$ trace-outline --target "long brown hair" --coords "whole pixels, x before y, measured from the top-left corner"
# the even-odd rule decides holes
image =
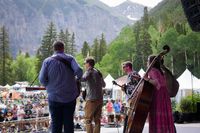
[[[161,73],[163,76],[163,72],[161,68],[161,62],[159,58],[158,58],[155,62],[152,67],[158,69]],[[150,55],[148,58],[148,62],[149,64],[153,61],[156,56],[154,55]]]

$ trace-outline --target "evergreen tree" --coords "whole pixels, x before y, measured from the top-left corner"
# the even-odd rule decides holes
[[[8,31],[7,33],[6,29],[4,25],[2,28],[1,26],[0,33],[0,67],[1,65],[0,70],[0,84],[2,85],[6,85],[7,83],[11,83],[12,79],[10,78],[12,77],[11,74],[11,70],[10,66],[12,59],[10,53],[9,42]]]
[[[40,48],[39,48],[36,53],[36,61],[35,65],[36,63],[35,67],[37,74],[38,72],[38,75],[41,68],[42,59],[41,61],[42,58],[42,55],[40,53]]]
[[[147,7],[144,7],[144,13],[142,18],[143,28],[147,30],[149,28],[150,24],[150,20]]]
[[[70,50],[70,54],[74,56],[77,51],[76,49],[75,38],[75,34],[73,32],[71,39],[70,43],[71,42]]]
[[[68,30],[69,29],[66,29],[65,34],[65,42],[64,40],[65,46],[65,50],[64,48],[65,53],[70,53],[70,34]]]
[[[65,35],[65,34],[63,30],[61,29],[59,34],[58,37],[59,40],[65,43],[65,38],[66,40]]]
[[[99,46],[99,63],[101,61],[103,57],[106,53],[107,49],[106,41],[103,33],[102,33],[101,37],[99,43],[100,41]]]
[[[140,48],[141,52],[142,60],[141,59],[142,63],[142,66],[140,67],[144,68],[146,65],[146,61],[149,55],[152,54],[151,43],[151,37],[149,33],[144,31],[145,30],[143,30],[140,37],[140,43],[141,47],[140,45],[141,50]]]
[[[186,35],[186,31],[185,24],[177,23],[175,26],[176,31],[180,34]]]
[[[99,42],[97,38],[96,39],[95,37],[94,42],[92,46],[92,50],[91,54],[94,58],[97,63],[99,62]]]
[[[140,42],[140,37],[139,39],[141,30],[141,24],[138,22],[137,21],[134,27],[135,39],[136,44],[135,47],[136,52],[135,57],[133,64],[134,65],[134,69],[139,70],[141,68],[142,64],[141,59],[142,61],[142,54]]]
[[[26,59],[27,58],[31,57],[30,56],[30,55],[27,51],[25,54]]]
[[[145,68],[146,64],[146,61],[149,55],[152,54],[151,43],[152,43],[150,34],[148,33],[149,23],[149,17],[147,7],[145,7],[144,10],[144,16],[143,16],[141,21],[142,25],[142,26],[139,38],[139,45],[141,46],[139,46],[141,53],[141,58],[142,66],[139,67]]]
[[[57,39],[57,35],[55,26],[53,22],[51,22],[48,27],[47,30],[44,35],[42,41],[41,47],[39,48],[37,53],[38,61],[39,64],[37,65],[39,68],[37,71],[39,72],[39,70],[43,61],[46,58],[53,54],[53,44]]]
[[[85,41],[84,40],[83,46],[81,50],[82,54],[84,58],[88,55],[89,52],[90,54],[90,48],[89,44]]]

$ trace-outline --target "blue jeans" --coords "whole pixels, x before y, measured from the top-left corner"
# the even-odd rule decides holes
[[[51,132],[54,133],[62,133],[62,128],[64,124],[64,133],[74,133],[74,123],[73,121],[75,108],[76,104],[76,100],[73,101],[68,103],[64,103],[49,101],[49,109],[51,117]]]

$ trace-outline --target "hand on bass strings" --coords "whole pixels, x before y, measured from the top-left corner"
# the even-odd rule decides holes
[[[143,79],[148,82],[149,82],[150,78],[149,79],[147,74],[145,75],[144,75]]]
[[[143,79],[148,82],[155,86],[157,85],[155,84],[157,84],[155,80],[148,77],[149,76],[144,76]]]
[[[126,92],[127,85],[125,84],[124,83],[121,87],[121,90]]]

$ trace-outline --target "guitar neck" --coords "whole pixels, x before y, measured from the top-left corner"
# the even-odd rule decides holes
[[[122,88],[124,87],[118,84],[115,84],[118,86]]]
[[[113,80],[113,84],[118,86],[122,88],[124,87],[118,84],[114,81]]]

